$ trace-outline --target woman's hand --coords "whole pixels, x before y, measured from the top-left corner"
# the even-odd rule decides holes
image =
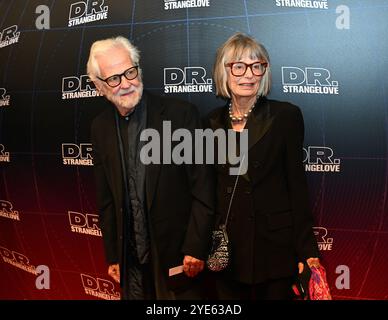
[[[119,264],[112,264],[114,265],[109,265],[108,272],[109,276],[110,276],[118,283],[120,283],[120,275]]]
[[[310,268],[314,266],[314,267],[319,268],[320,264],[319,258],[315,258],[311,257],[306,260],[307,264]],[[303,272],[304,268],[304,264],[301,262],[299,262],[298,265],[299,274],[301,274]]]

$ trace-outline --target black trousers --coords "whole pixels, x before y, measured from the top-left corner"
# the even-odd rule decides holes
[[[122,291],[121,300],[154,300],[156,297],[154,282],[154,278],[153,274],[152,265],[149,263],[142,265],[136,262],[132,261],[130,265],[127,269],[128,279],[126,283],[123,284]]]
[[[222,275],[217,275],[215,281],[217,298],[221,300],[292,300],[294,296],[292,288],[293,281],[293,277],[270,280],[262,283],[250,285],[251,284],[244,284],[228,278]]]
[[[203,300],[203,279],[201,274],[197,276],[183,289],[177,291],[170,289],[167,271],[163,271],[159,261],[156,246],[151,243],[151,247],[152,253],[150,262],[142,265],[138,263],[133,254],[128,257],[129,264],[127,268],[128,280],[127,282],[123,284],[122,297],[123,300]],[[186,277],[183,273],[178,277]]]

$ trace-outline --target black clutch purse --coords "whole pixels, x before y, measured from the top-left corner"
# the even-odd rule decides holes
[[[212,233],[212,247],[209,256],[207,260],[207,266],[209,270],[217,272],[224,270],[228,266],[231,252],[228,238],[225,225],[221,225],[218,230],[214,230]]]

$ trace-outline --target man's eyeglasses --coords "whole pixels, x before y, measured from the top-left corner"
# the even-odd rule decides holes
[[[268,64],[267,62],[255,62],[251,64],[247,64],[243,62],[231,62],[224,65],[231,68],[231,71],[232,75],[237,76],[241,76],[245,75],[246,72],[248,67],[250,68],[253,75],[258,76],[262,76],[266,71]]]
[[[126,70],[121,74],[119,74],[113,75],[105,79],[103,79],[99,77],[96,77],[100,80],[105,82],[111,87],[117,87],[121,82],[122,76],[124,76],[127,80],[131,80],[135,79],[138,75],[138,66],[134,66]]]

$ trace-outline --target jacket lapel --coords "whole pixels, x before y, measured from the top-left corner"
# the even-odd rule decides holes
[[[266,98],[261,98],[256,104],[255,108],[253,110],[252,115],[248,120],[247,124],[248,134],[248,150],[252,148],[255,144],[259,142],[261,138],[265,135],[271,126],[274,118],[270,111],[270,104]]]
[[[150,128],[155,129],[160,135],[161,140],[160,143],[160,148],[162,152],[163,149],[163,137],[161,134],[163,129],[162,124],[164,119],[163,116],[164,106],[162,105],[161,100],[154,96],[143,93],[146,95],[147,117],[147,129]],[[146,166],[146,199],[148,212],[150,212],[155,195],[155,193],[160,173],[161,164],[150,164]],[[160,162],[164,158],[161,151],[160,157]]]
[[[111,188],[115,191],[120,202],[123,203],[123,190],[124,186],[123,175],[120,156],[120,150],[119,148],[115,122],[115,114],[116,110],[113,105],[109,105],[110,109],[109,116],[106,118],[107,124],[105,127],[104,136],[104,140],[107,141],[107,145],[106,150],[109,150],[109,154],[105,154],[103,161],[107,161],[107,166],[111,172],[106,176],[110,181]]]
[[[232,127],[228,126],[229,121],[228,119],[227,106],[223,108],[214,116],[209,119],[210,128],[214,131],[221,128],[222,129],[227,129]]]
[[[267,132],[271,126],[274,118],[270,111],[270,105],[269,101],[265,98],[260,98],[257,102],[255,107],[251,115],[248,120],[246,127],[248,130],[248,150],[252,148]],[[228,116],[228,109],[227,105],[221,109],[215,116],[209,119],[210,127],[214,130],[221,128],[226,130],[231,128],[230,122]]]
[[[248,130],[248,151],[256,144],[261,140],[268,131],[272,124],[274,117],[271,113],[269,101],[265,98],[260,98],[257,102],[253,110],[251,115],[248,120],[246,127]],[[221,109],[215,116],[209,119],[210,127],[214,130],[221,128],[225,130],[232,129],[229,118],[227,105]],[[250,180],[247,172],[243,177],[248,181]]]

